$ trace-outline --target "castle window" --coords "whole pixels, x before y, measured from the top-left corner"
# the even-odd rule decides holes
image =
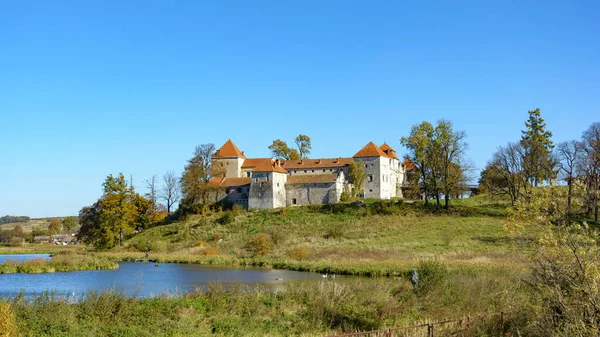
[[[279,185],[281,184],[277,183],[277,187],[281,186]]]
[[[307,170],[304,170],[304,173],[307,173]]]
[[[248,172],[246,173],[248,178],[249,177],[251,176],[251,172]]]
[[[292,199],[292,204],[295,205],[297,204],[297,199],[295,198]]]
[[[371,190],[370,188],[369,192],[373,192],[372,188]]]
[[[227,188],[225,191],[226,194],[229,194],[230,193],[230,189]]]
[[[323,172],[326,172],[326,169],[323,169]]]
[[[313,173],[316,171],[313,169],[312,172]]]
[[[369,182],[373,182],[373,175],[369,175],[368,178],[368,180]]]
[[[365,164],[365,168],[368,168],[368,164]]]
[[[297,173],[296,169],[295,171],[294,169],[294,173]]]
[[[373,164],[371,162],[370,166],[373,167]]]

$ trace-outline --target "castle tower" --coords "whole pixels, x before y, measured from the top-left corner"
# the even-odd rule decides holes
[[[217,150],[213,156],[213,175],[216,177],[224,177],[233,178],[242,177],[242,164],[246,158],[243,152],[229,139],[221,148]]]
[[[265,161],[256,167],[252,172],[249,195],[249,202],[248,207],[251,209],[277,208],[286,206],[286,193],[287,171],[280,166],[279,160],[270,159]]]
[[[387,154],[372,142],[371,141],[353,156],[354,162],[362,161],[366,176],[363,185],[363,195],[367,198],[388,199],[393,196],[387,181],[391,181],[390,174],[388,169],[390,164],[388,160],[389,158]],[[393,194],[395,195],[395,185]]]
[[[403,176],[403,170],[396,153],[388,144],[384,142],[380,148],[387,156],[387,165],[383,165],[383,170],[382,174],[387,176],[390,178],[383,184],[387,184],[385,189],[389,191],[389,197],[402,197],[402,192],[401,187]]]

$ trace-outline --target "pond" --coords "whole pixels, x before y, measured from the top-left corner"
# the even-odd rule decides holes
[[[158,264],[142,262],[138,263],[130,262],[121,262],[118,269],[112,270],[62,272],[43,274],[0,274],[0,296],[14,296],[22,291],[28,296],[46,291],[54,291],[61,294],[70,294],[74,293],[79,296],[93,290],[99,291],[112,290],[142,297],[148,297],[163,294],[172,294],[189,292],[198,288],[205,289],[211,283],[220,282],[226,285],[236,283],[261,284],[272,290],[282,289],[284,282],[294,280],[315,280],[322,279],[321,274],[283,270],[206,266],[191,264],[174,264],[168,263]],[[19,255],[5,255],[1,258],[16,260]],[[29,259],[43,257],[49,258],[45,255],[28,255]],[[22,255],[19,260],[28,259]]]

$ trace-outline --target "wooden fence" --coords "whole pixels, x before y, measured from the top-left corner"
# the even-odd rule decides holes
[[[477,333],[485,325],[486,328],[496,328],[498,332],[504,331],[506,313],[502,312],[490,313],[464,317],[459,319],[449,320],[431,323],[425,323],[416,325],[378,330],[331,335],[327,337],[422,337],[453,336],[470,337]]]

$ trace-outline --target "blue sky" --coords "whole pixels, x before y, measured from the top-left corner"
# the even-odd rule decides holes
[[[27,215],[34,217],[74,215],[100,197],[102,180],[110,173],[133,175],[134,183],[143,193],[143,180],[169,170],[181,172],[196,145],[211,142],[219,146],[230,138],[249,156],[269,156],[267,146],[277,137],[291,142],[299,132],[312,136],[314,157],[351,156],[369,141],[386,142],[403,154],[399,140],[413,124],[445,118],[467,133],[471,159],[481,169],[498,146],[519,138],[528,110],[540,107],[556,142],[579,137],[591,123],[600,121],[600,1],[166,1],[5,1],[0,12],[0,214]]]

